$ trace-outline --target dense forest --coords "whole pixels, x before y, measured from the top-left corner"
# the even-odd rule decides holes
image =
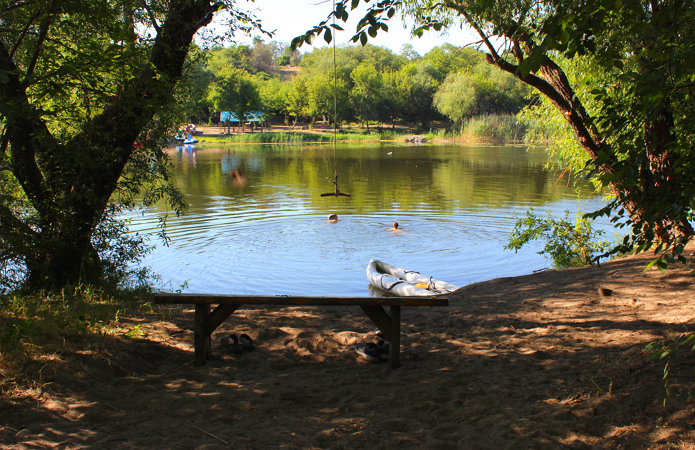
[[[219,123],[220,111],[235,111],[237,117],[251,111],[262,111],[270,122],[292,124],[299,122],[333,121],[334,98],[337,94],[337,123],[358,122],[369,127],[369,123],[392,124],[401,123],[414,124],[428,130],[432,121],[448,121],[459,129],[464,119],[482,114],[516,114],[529,100],[529,89],[512,75],[497,70],[485,61],[483,53],[471,48],[459,48],[448,43],[434,48],[422,57],[410,44],[405,44],[398,55],[387,48],[371,45],[341,45],[335,49],[335,59],[332,47],[317,48],[304,54],[273,41],[267,43],[257,36],[251,45],[242,44],[216,48],[192,63],[183,90],[185,99],[183,111],[188,120],[200,123]]]

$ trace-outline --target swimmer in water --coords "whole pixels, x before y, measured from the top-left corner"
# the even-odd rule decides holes
[[[236,187],[241,188],[245,186],[248,182],[248,178],[244,175],[242,174],[240,170],[236,169],[231,169],[230,174],[233,180]]]
[[[402,230],[399,226],[397,222],[394,222],[393,225],[394,226],[387,231],[402,231]]]
[[[336,214],[331,214],[330,216],[329,214],[328,221],[331,222],[337,222],[338,220],[338,215]]]

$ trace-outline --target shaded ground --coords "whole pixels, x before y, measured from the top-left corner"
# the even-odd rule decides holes
[[[5,399],[0,410],[0,443],[7,449],[59,448],[236,449],[553,449],[558,448],[695,449],[695,403],[686,401],[686,389],[695,387],[693,353],[673,369],[673,395],[664,407],[663,364],[646,361],[642,350],[647,342],[688,331],[695,327],[695,295],[688,269],[642,272],[648,255],[609,262],[598,268],[580,268],[472,284],[455,292],[448,308],[403,308],[402,367],[392,371],[387,364],[366,363],[353,351],[354,343],[375,340],[372,323],[355,308],[274,308],[238,310],[215,334],[248,332],[258,346],[255,351],[233,356],[213,342],[214,359],[201,368],[192,365],[192,309],[160,307],[136,321],[147,334],[137,339],[106,337],[100,342],[85,342],[83,351],[68,358],[55,354],[60,364],[45,363],[39,397]],[[612,296],[600,297],[598,287],[613,289]]]

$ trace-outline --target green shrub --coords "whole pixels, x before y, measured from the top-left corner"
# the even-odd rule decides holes
[[[530,241],[539,240],[547,241],[544,248],[539,254],[548,254],[551,258],[554,268],[561,269],[589,265],[597,258],[596,254],[604,254],[610,247],[609,242],[597,240],[604,234],[604,230],[593,230],[591,221],[585,218],[578,212],[576,216],[576,222],[572,223],[569,217],[569,211],[567,211],[564,218],[560,220],[553,219],[549,211],[547,219],[542,219],[534,215],[532,207],[527,213],[526,218],[518,219],[508,242],[504,249],[517,251]]]

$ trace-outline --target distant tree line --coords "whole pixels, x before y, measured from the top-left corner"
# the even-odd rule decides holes
[[[335,61],[332,47],[318,48],[303,55],[287,46],[273,41],[267,43],[257,37],[252,43],[213,49],[206,59],[194,63],[187,80],[189,91],[184,109],[190,120],[202,122],[218,122],[220,111],[234,111],[239,118],[249,111],[263,111],[272,121],[288,123],[326,121],[333,124],[335,95],[337,99],[337,123],[358,122],[369,127],[370,123],[393,124],[397,123],[416,124],[426,130],[433,121],[449,120],[459,128],[467,117],[488,114],[515,114],[529,102],[529,89],[512,75],[496,70],[486,63],[482,53],[470,48],[459,48],[447,43],[436,47],[421,57],[410,44],[405,44],[398,55],[387,48],[371,45],[342,45],[336,48]],[[287,66],[299,67],[291,71]]]

